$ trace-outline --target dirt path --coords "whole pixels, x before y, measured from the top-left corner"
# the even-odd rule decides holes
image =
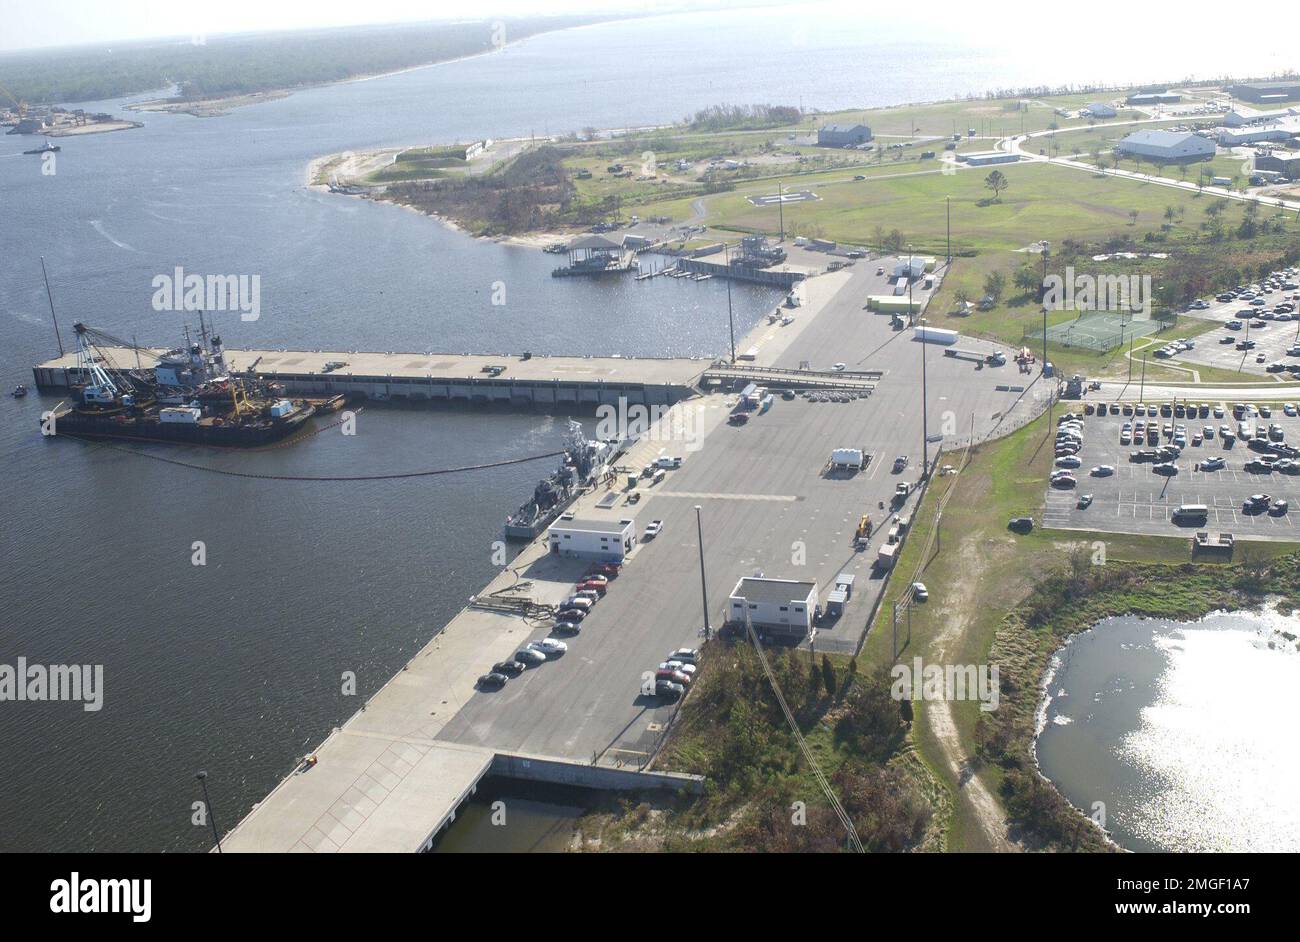
[[[958,800],[966,805],[989,850],[997,852],[1018,852],[1024,849],[1009,837],[1006,818],[1001,806],[975,771],[962,743],[949,702],[925,700],[922,704],[928,725],[943,754],[948,770],[958,784]],[[949,653],[970,626],[970,612],[977,611],[990,601],[981,597],[978,577],[979,567],[961,567],[962,576],[944,589],[942,606],[943,626],[931,645],[927,658],[931,663],[948,663]],[[961,542],[957,558],[975,559],[989,552],[989,547],[981,545],[976,538],[967,536]]]

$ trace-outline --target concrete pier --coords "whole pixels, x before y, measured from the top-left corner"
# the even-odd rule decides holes
[[[316,395],[353,394],[376,400],[457,402],[547,408],[593,408],[602,403],[616,404],[623,397],[631,404],[670,405],[696,394],[695,383],[712,360],[681,358],[648,358],[441,354],[260,350],[226,350],[226,361],[234,371],[252,371],[256,376],[282,383],[291,394]],[[55,391],[81,381],[74,352],[33,367],[36,388]],[[151,350],[152,357],[129,349],[105,348],[104,352],[118,368],[149,367],[162,350]]]

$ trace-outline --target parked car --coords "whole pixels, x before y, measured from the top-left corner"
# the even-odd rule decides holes
[[[547,659],[546,655],[540,651],[529,647],[519,649],[515,654],[514,659],[519,662],[527,666],[535,666],[544,663]]]
[[[663,521],[659,519],[655,519],[647,526],[644,533],[643,540],[651,540],[658,536],[663,531]]]
[[[656,682],[663,681],[677,684],[683,687],[687,687],[691,682],[691,677],[684,672],[675,670],[670,668],[662,669],[656,671],[655,676]]]
[[[699,653],[699,649],[683,648],[678,648],[669,655],[668,660],[678,660],[693,663],[698,663]]]
[[[573,635],[581,633],[581,624],[568,618],[560,617],[552,627],[553,633]]]
[[[1212,457],[1198,463],[1196,467],[1202,471],[1213,471],[1223,469],[1226,465],[1226,461],[1221,457]]]
[[[1090,475],[1097,477],[1104,477],[1113,475],[1116,469],[1113,466],[1105,465],[1094,466],[1090,471]]]
[[[658,670],[671,670],[680,672],[693,679],[698,669],[695,664],[678,660],[671,660],[659,663]]]
[[[528,648],[539,651],[548,658],[553,657],[557,657],[568,651],[568,645],[564,642],[560,640],[548,637],[528,643]]]
[[[1083,494],[1078,498],[1077,505],[1078,509],[1085,509],[1089,507],[1093,501],[1093,494]]]
[[[491,673],[503,674],[509,676],[516,676],[524,671],[524,666],[516,661],[503,661],[492,665]]]
[[[477,686],[481,689],[487,690],[496,689],[500,689],[508,681],[509,677],[504,674],[495,672],[491,672],[478,677]]]
[[[924,602],[928,600],[928,590],[924,583],[918,582],[914,582],[911,587],[914,599],[919,602]]]
[[[1008,528],[1014,532],[1025,533],[1032,531],[1033,525],[1033,517],[1013,517],[1008,524]]]
[[[1058,468],[1069,469],[1079,468],[1082,462],[1076,455],[1065,455],[1056,459],[1055,464]]]
[[[1289,505],[1287,500],[1280,499],[1273,502],[1268,512],[1274,516],[1280,516],[1285,515],[1288,511]]]
[[[685,688],[681,685],[670,681],[662,680],[664,681],[657,680],[655,686],[655,695],[669,703],[677,702],[685,692]]]

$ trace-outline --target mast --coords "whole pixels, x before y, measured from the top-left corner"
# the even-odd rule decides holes
[[[47,296],[48,301],[51,313],[60,356],[62,357],[65,352],[62,343],[52,297],[52,292],[50,286],[46,269],[44,257],[42,255],[40,259]]]

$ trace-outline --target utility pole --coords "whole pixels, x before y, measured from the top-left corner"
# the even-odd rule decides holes
[[[46,269],[44,257],[42,255],[40,259],[47,296],[60,356],[64,356],[64,349],[62,344],[50,286]]]
[[[730,337],[731,365],[734,366],[736,362],[733,307],[732,306],[732,294],[730,285],[731,279],[730,274],[729,245],[724,240],[724,257],[727,270],[725,276],[727,297]]]
[[[705,578],[704,549],[702,531],[701,506],[696,504],[695,508],[697,517],[697,535],[699,547],[701,584],[703,610],[704,636],[706,641],[710,639],[711,633],[706,583]]]
[[[951,266],[952,259],[951,240],[951,203],[950,205],[951,196],[945,197],[946,205],[947,233],[947,265]]]
[[[1040,285],[1040,301],[1045,300],[1045,285],[1047,277],[1047,267],[1050,250],[1049,244],[1045,239],[1042,243],[1041,255],[1043,264],[1043,285]],[[1047,341],[1047,319],[1048,309],[1044,302],[1043,307],[1043,372],[1046,372],[1048,362]]]
[[[928,471],[928,390],[926,366],[927,362],[926,349],[929,344],[923,335],[921,347],[922,380],[923,394],[923,411],[922,415],[923,433],[923,452],[922,481],[926,478]]]
[[[203,795],[204,805],[211,827],[218,854],[222,854],[222,849],[214,812],[209,797],[206,785],[207,771],[199,771],[196,776],[201,785]]]
[[[1145,375],[1146,357],[1146,353],[1144,352],[1141,371],[1141,377],[1139,401],[1145,401],[1144,391]]]
[[[783,181],[778,180],[778,202],[779,218],[780,240],[782,243],[784,240],[783,203]]]

